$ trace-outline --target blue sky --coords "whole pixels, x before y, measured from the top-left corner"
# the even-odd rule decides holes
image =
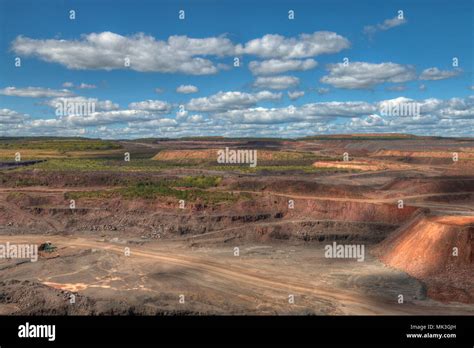
[[[473,71],[473,3],[469,1],[289,1],[88,1],[84,0],[66,1],[0,0],[0,135],[75,135],[110,138],[123,138],[201,135],[298,137],[312,134],[395,132],[437,135],[472,135],[474,127]],[[57,115],[57,103],[64,100],[69,103],[93,102],[96,110],[91,114],[73,112]],[[387,103],[395,105],[421,104],[421,114],[396,115],[380,112]],[[185,10],[185,20],[178,19],[179,10]],[[75,10],[76,19],[69,19],[69,10]],[[287,17],[290,9],[296,14],[292,21]],[[15,67],[15,58],[21,58],[21,67]],[[240,67],[234,67],[234,58],[240,58]],[[127,56],[130,60],[130,67],[122,63]],[[459,66],[452,66],[455,56]],[[348,57],[348,65],[341,64]]]

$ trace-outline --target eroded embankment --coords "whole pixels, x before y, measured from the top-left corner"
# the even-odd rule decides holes
[[[380,150],[375,152],[370,155],[376,157],[397,157],[420,158],[447,158],[451,159],[453,157],[453,153],[457,153],[459,159],[471,158],[470,159],[474,158],[474,152],[471,150],[466,148],[461,151],[458,150],[454,151],[411,151],[389,150]]]
[[[273,192],[288,194],[315,196],[328,197],[347,197],[353,198],[362,197],[373,189],[372,187],[359,185],[355,186],[342,184],[325,184],[312,180],[283,179],[261,180],[253,178],[251,179],[244,179],[241,178],[232,180],[229,179],[225,182],[231,190],[250,191]]]
[[[428,287],[428,295],[435,299],[448,302],[461,302],[474,303],[474,216],[427,216],[421,213],[411,221],[401,227],[379,244],[375,251],[376,255],[386,264],[401,270],[425,282]]]
[[[291,197],[270,194],[256,195],[251,199],[230,203],[208,206],[198,203],[188,203],[184,209],[179,209],[176,200],[161,198],[152,200],[140,199],[129,200],[116,198],[104,199],[77,199],[75,209],[69,209],[69,201],[65,200],[61,193],[39,195],[38,193],[23,193],[10,196],[0,203],[0,226],[7,226],[4,231],[18,233],[91,233],[109,236],[152,238],[173,238],[185,236],[195,236],[212,233],[221,237],[223,241],[233,238],[251,241],[286,240],[316,241],[339,240],[359,240],[372,243],[378,242],[416,212],[418,208],[408,207],[399,210],[395,204],[380,204],[347,200],[305,199],[294,198],[294,206],[291,208],[288,202]]]
[[[461,176],[457,177],[450,177],[418,178],[397,178],[380,188],[382,191],[407,192],[411,194],[446,193],[469,192],[474,192],[474,178],[471,176]]]

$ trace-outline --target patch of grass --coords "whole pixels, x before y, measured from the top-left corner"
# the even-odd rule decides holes
[[[186,165],[175,163],[166,163],[155,161],[148,159],[133,159],[129,162],[125,162],[121,156],[119,159],[109,157],[87,158],[72,158],[49,158],[46,162],[40,163],[30,166],[20,167],[12,170],[18,171],[29,170],[36,168],[41,170],[53,172],[70,171],[102,171],[125,172],[152,172],[161,171],[166,169],[181,168],[185,167],[190,168],[197,167],[191,164]]]
[[[121,196],[127,199],[134,199],[139,198],[150,199],[154,199],[161,196],[169,197],[173,197],[179,200],[184,200],[190,202],[194,202],[199,200],[205,203],[212,203],[233,202],[239,200],[239,195],[235,195],[227,192],[216,192],[193,188],[188,190],[180,190],[167,185],[166,183],[138,183],[137,185],[118,190]]]
[[[157,161],[149,159],[139,159],[133,158],[130,162],[126,162],[122,160],[112,161],[108,161],[104,164],[113,167],[117,170],[128,172],[132,172],[141,171],[145,172],[152,171],[160,171],[166,169],[181,168],[185,167],[188,168],[192,168],[198,166],[194,163],[181,163],[178,161]]]
[[[181,178],[173,182],[173,186],[177,187],[181,187],[196,188],[205,189],[218,186],[222,180],[222,177],[212,176],[186,176],[188,177]]]
[[[113,141],[93,139],[35,139],[37,138],[29,139],[11,139],[5,138],[0,140],[0,149],[8,149],[19,150],[23,149],[40,150],[54,150],[62,152],[75,151],[86,151],[109,150],[122,148],[121,145]]]
[[[113,190],[70,192],[65,194],[65,199],[94,198],[99,198],[104,199],[114,197],[121,197],[125,199],[155,199],[159,197],[172,197],[178,200],[184,200],[190,202],[200,201],[213,204],[225,202],[234,202],[240,199],[245,198],[245,194],[235,194],[227,192],[206,191],[205,189],[218,186],[222,179],[221,177],[207,176],[198,176],[196,177],[186,177],[173,180],[167,179],[156,182],[140,182],[132,184],[126,187]]]
[[[95,191],[82,191],[66,192],[63,197],[67,200],[73,199],[76,200],[81,198],[90,199],[103,199],[110,198],[116,196],[117,196],[117,190],[99,190]]]
[[[103,159],[94,159],[72,158],[65,158],[63,159],[49,159],[45,162],[39,163],[34,165],[33,167],[47,171],[99,171],[108,170],[112,169],[106,165],[106,161]],[[31,165],[30,167],[25,167],[22,169],[31,169]]]
[[[13,199],[17,199],[28,196],[25,193],[21,192],[9,192],[7,196],[7,201],[9,201]]]
[[[148,159],[133,159],[129,162],[126,162],[122,159],[117,159],[107,157],[103,158],[51,158],[44,162],[30,166],[20,167],[11,171],[23,171],[30,170],[34,168],[50,172],[75,171],[79,172],[90,171],[133,172],[159,172],[164,170],[185,168],[196,169],[213,170],[226,172],[257,173],[261,171],[283,172],[287,171],[318,172],[344,172],[350,170],[339,168],[317,168],[312,165],[316,159],[307,159],[268,161],[260,161],[256,167],[251,167],[247,164],[235,164],[219,165],[215,162],[211,163],[185,163],[173,161],[159,161]],[[181,181],[180,187],[190,187],[198,184],[203,186],[197,188],[207,188],[206,185],[214,183],[208,176],[202,178],[192,177]],[[331,159],[325,158],[326,161]]]
[[[41,181],[37,180],[36,180],[33,178],[20,178],[16,180],[14,186],[17,187],[40,186],[42,185]]]

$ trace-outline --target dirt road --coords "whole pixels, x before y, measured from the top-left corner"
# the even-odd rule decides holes
[[[281,302],[287,295],[289,291],[312,298],[316,301],[328,301],[336,304],[346,314],[440,314],[474,314],[474,307],[462,307],[455,305],[445,305],[428,300],[428,302],[418,301],[401,305],[396,303],[396,299],[389,301],[385,298],[375,298],[359,292],[328,286],[323,286],[310,277],[288,273],[287,268],[281,268],[276,264],[272,273],[265,269],[261,269],[258,264],[242,260],[242,262],[230,262],[207,255],[195,254],[184,249],[178,250],[164,246],[121,245],[84,238],[76,238],[57,236],[51,236],[47,238],[62,248],[97,249],[124,256],[124,247],[129,246],[131,253],[126,262],[142,260],[158,262],[162,264],[172,265],[187,269],[205,286],[224,292],[228,291],[232,293],[240,290],[245,298],[246,289],[250,288],[268,296],[267,301]],[[43,238],[36,236],[23,236],[19,237],[1,236],[0,243],[11,242],[39,243]]]

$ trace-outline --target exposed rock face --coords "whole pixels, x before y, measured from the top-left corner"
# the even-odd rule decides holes
[[[377,248],[376,253],[383,262],[391,266],[405,271],[409,274],[428,283],[428,296],[442,301],[451,302],[456,301],[470,303],[474,302],[474,216],[426,216],[421,214],[410,222],[404,225],[383,241]]]

